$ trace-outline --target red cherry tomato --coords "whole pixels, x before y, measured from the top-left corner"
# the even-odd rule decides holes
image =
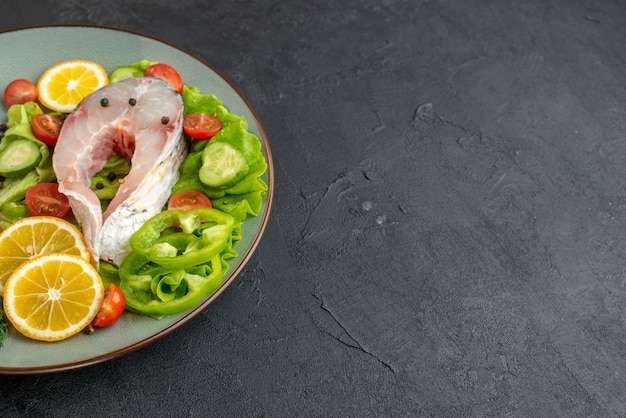
[[[25,79],[16,79],[9,83],[4,90],[4,100],[7,107],[8,108],[14,104],[21,104],[29,102],[33,102],[37,100],[37,88],[33,83]]]
[[[185,133],[192,138],[201,140],[210,138],[217,134],[222,127],[221,121],[214,115],[199,113],[185,115],[183,123],[183,128]]]
[[[150,66],[144,71],[144,76],[158,78],[169,83],[174,89],[180,93],[182,93],[183,85],[182,79],[180,75],[174,68],[169,65],[161,63],[157,63]]]
[[[63,121],[63,119],[54,115],[42,114],[38,114],[33,117],[31,127],[34,135],[48,146],[53,147],[56,145]]]
[[[196,208],[211,208],[212,204],[209,198],[204,194],[200,192],[196,191],[184,191],[175,194],[169,199],[168,203],[167,208],[171,210],[174,209],[183,209],[181,210]]]
[[[54,183],[40,183],[30,188],[26,193],[25,198],[26,205],[32,215],[38,216],[42,215],[53,216],[61,218],[65,217],[68,213],[70,209],[70,205],[67,196],[61,193],[58,189],[58,184]]]
[[[126,300],[123,292],[119,287],[112,283],[107,286],[105,290],[104,299],[101,308],[92,322],[92,325],[96,327],[106,327],[111,325],[117,321],[122,314],[125,308],[125,304]]]

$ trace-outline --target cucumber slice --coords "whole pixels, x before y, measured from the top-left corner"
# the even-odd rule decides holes
[[[16,177],[24,175],[33,169],[40,161],[42,157],[39,146],[32,141],[27,139],[16,139],[8,144],[5,149],[0,152],[0,175],[7,177]]]
[[[227,143],[221,142],[211,142],[203,151],[203,164],[199,171],[199,177],[202,183],[208,186],[218,188],[226,188],[235,184],[248,173],[249,167],[242,153]]]
[[[141,77],[142,73],[135,70],[129,67],[119,67],[114,70],[110,75],[109,80],[110,83],[133,77]]]
[[[142,77],[146,69],[151,65],[157,63],[146,60],[142,60],[138,62],[127,66],[123,66],[115,68],[109,76],[109,83],[113,83],[127,78],[134,77]]]

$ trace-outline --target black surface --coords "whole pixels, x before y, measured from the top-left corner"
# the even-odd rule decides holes
[[[34,376],[0,376],[0,416],[443,416],[626,416],[626,261],[626,3],[618,1],[378,1],[206,2],[187,0],[142,2],[130,0],[25,2],[13,0],[3,4],[0,30],[37,24],[72,23],[102,24],[139,31],[176,44],[210,63],[238,87],[257,112],[269,138],[275,162],[276,182],[274,211],[264,239],[246,271],[219,301],[182,329],[149,347],[116,360],[71,372]]]

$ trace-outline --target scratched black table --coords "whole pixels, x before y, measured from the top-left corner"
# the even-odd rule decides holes
[[[0,376],[0,416],[623,416],[626,412],[626,308],[626,70],[626,3],[605,1],[428,1],[258,2],[128,1],[85,2],[49,0],[4,4],[0,30],[43,24],[97,24],[138,31],[180,46],[211,64],[237,86],[257,112],[271,143],[276,175],[274,210],[264,238],[244,272],[222,297],[180,330],[141,350],[107,362],[68,372],[22,376]]]

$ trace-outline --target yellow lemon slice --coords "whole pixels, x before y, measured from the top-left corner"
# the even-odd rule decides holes
[[[49,216],[34,216],[21,219],[14,223],[0,233],[0,295],[4,293],[4,284],[7,279],[18,266],[34,257],[48,253],[67,253],[77,255],[89,261],[91,256],[82,234],[74,225],[60,218]]]
[[[64,113],[69,113],[78,105],[83,98],[98,89],[108,84],[108,76],[103,67],[99,64],[91,61],[81,60],[72,60],[59,63],[47,69],[38,80],[37,85],[39,100],[43,105],[52,110]]]
[[[21,333],[30,338],[43,341],[57,341],[65,339],[81,331],[94,319],[100,308],[104,298],[104,289],[102,281],[96,269],[82,257],[70,254],[52,253],[39,256],[28,261],[19,266],[5,283],[4,310],[11,324]]]

